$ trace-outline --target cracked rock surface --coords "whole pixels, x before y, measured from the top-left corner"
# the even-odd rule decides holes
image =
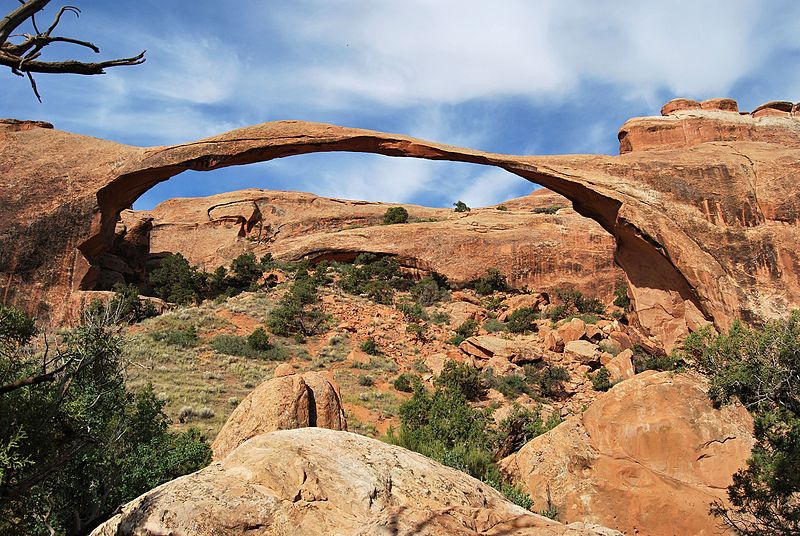
[[[629,534],[667,535],[680,534],[710,535],[722,533],[718,520],[708,514],[710,502],[726,500],[726,489],[736,471],[744,466],[754,444],[751,418],[743,406],[734,404],[715,409],[708,398],[706,381],[698,374],[647,371],[619,384],[600,397],[581,415],[566,421],[549,432],[532,440],[519,451],[501,461],[502,470],[531,495],[534,511],[547,508],[547,491],[565,521],[580,519],[602,524]]]
[[[123,507],[122,512],[95,530],[93,536],[127,535],[218,536],[247,534],[252,536],[297,534],[310,535],[410,535],[620,536],[619,532],[590,524],[578,523],[568,526],[531,513],[505,500],[499,492],[459,471],[445,467],[416,453],[355,434],[318,428],[305,428],[267,433],[247,441],[220,462],[152,490]]]

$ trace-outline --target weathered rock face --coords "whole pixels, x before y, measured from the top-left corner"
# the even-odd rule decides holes
[[[702,377],[695,374],[656,373],[649,371],[619,384],[596,400],[580,417],[571,419],[525,445],[521,450],[500,462],[503,470],[532,496],[535,509],[546,507],[548,490],[564,521],[579,519],[603,524],[629,534],[668,535],[681,534],[712,535],[720,533],[719,521],[708,514],[710,502],[726,500],[726,488],[732,481],[732,475],[745,464],[754,443],[751,418],[741,405],[726,406],[719,410],[711,406]]]
[[[312,152],[350,151],[478,163],[500,167],[568,197],[577,212],[596,221],[616,239],[615,260],[626,273],[638,322],[669,349],[686,333],[710,320],[724,329],[737,317],[751,323],[783,315],[800,303],[800,259],[796,246],[800,241],[800,195],[795,178],[800,170],[800,118],[796,107],[775,102],[750,114],[737,113],[730,102],[710,101],[697,107],[672,106],[662,117],[631,119],[620,130],[621,156],[582,155],[537,157],[493,154],[372,131],[293,121],[260,124],[192,143],[160,148],[137,148],[58,131],[36,123],[0,122],[0,208],[5,216],[0,223],[0,269],[4,303],[16,303],[33,310],[59,306],[75,288],[93,289],[109,273],[101,260],[113,250],[119,213],[150,187],[187,169],[206,170]]]
[[[261,384],[244,399],[230,416],[212,444],[213,457],[216,461],[222,459],[242,443],[255,436],[272,431],[310,427],[318,427],[336,430],[347,430],[347,425],[338,388],[333,379],[319,372],[307,372],[303,374],[292,374],[276,377]]]
[[[382,226],[388,204],[323,198],[308,193],[248,190],[198,198],[172,199],[147,212],[124,211],[122,215],[123,229],[140,229],[144,221],[150,225],[150,251],[156,255],[165,252],[181,252],[191,263],[201,265],[210,271],[245,251],[254,251],[258,257],[269,251],[278,260],[321,259],[351,260],[362,251],[393,255],[405,267],[423,274],[431,271],[446,275],[453,283],[464,283],[483,275],[488,267],[498,267],[514,286],[547,290],[559,286],[570,285],[594,296],[609,299],[617,283],[625,277],[613,261],[614,239],[596,223],[575,213],[567,199],[542,188],[528,196],[503,203],[505,210],[493,208],[475,209],[467,213],[456,213],[451,210],[404,205],[411,217],[411,224]],[[544,213],[558,208],[558,214]]]
[[[244,534],[255,536],[295,534],[312,535],[530,535],[609,536],[620,535],[615,531],[581,523],[565,526],[522,509],[505,500],[497,491],[463,473],[443,466],[418,454],[355,434],[314,428],[274,432],[253,438],[234,451],[220,463],[168,483],[145,494],[123,507],[122,512],[92,532],[94,536],[129,535],[221,536]]]

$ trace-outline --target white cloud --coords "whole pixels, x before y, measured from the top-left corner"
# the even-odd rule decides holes
[[[470,207],[481,207],[493,205],[524,194],[535,189],[536,185],[518,176],[499,169],[489,169],[468,182],[457,198],[462,200]]]

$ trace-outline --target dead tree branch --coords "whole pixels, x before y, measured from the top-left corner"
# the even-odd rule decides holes
[[[71,13],[78,17],[81,12],[79,8],[69,5],[60,7],[47,31],[41,32],[36,24],[35,15],[47,6],[50,0],[21,0],[20,6],[0,20],[0,65],[10,68],[11,72],[19,76],[26,76],[37,99],[42,100],[32,73],[96,75],[105,73],[105,69],[118,66],[139,65],[145,61],[145,51],[131,57],[95,62],[85,62],[74,60],[50,62],[39,60],[44,48],[54,42],[66,43],[90,49],[95,53],[100,53],[99,47],[89,41],[68,37],[52,35],[65,13]],[[28,20],[32,22],[35,33],[12,33]],[[14,37],[24,38],[17,44],[9,40]]]

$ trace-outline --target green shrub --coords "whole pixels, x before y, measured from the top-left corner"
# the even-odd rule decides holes
[[[497,268],[489,268],[486,274],[473,282],[473,287],[478,294],[485,295],[489,295],[496,291],[503,292],[510,290],[510,288],[504,275]]]
[[[484,308],[491,311],[497,311],[501,307],[503,303],[503,299],[498,296],[490,296],[483,300],[481,306]]]
[[[483,325],[483,329],[490,333],[494,333],[502,331],[510,331],[508,327],[505,323],[499,321],[495,318],[490,318],[485,321]]]
[[[450,315],[444,311],[438,310],[433,312],[430,316],[430,321],[435,324],[447,324],[450,320]]]
[[[413,392],[416,385],[420,384],[420,381],[418,377],[414,375],[406,373],[403,373],[396,378],[393,383],[394,388],[402,392]]]
[[[86,534],[114,513],[123,504],[160,484],[201,468],[210,462],[210,447],[197,431],[171,432],[162,402],[149,387],[137,393],[126,390],[122,357],[123,343],[116,328],[108,325],[106,315],[83,314],[80,326],[52,336],[49,351],[50,365],[42,360],[44,348],[38,347],[32,338],[36,333],[34,321],[16,310],[0,307],[0,469],[0,534]]]
[[[460,200],[453,204],[455,208],[454,211],[457,212],[469,212],[471,209],[462,201]]]
[[[118,283],[112,287],[114,295],[108,306],[109,310],[113,312],[120,320],[130,323],[136,323],[148,318],[157,316],[158,312],[152,302],[139,299],[139,289],[135,285]]]
[[[502,485],[500,492],[504,495],[504,497],[515,504],[527,510],[531,509],[533,502],[529,494],[512,485]]]
[[[404,207],[398,206],[388,208],[384,214],[383,220],[384,224],[394,224],[407,223],[409,218],[408,211]]]
[[[736,320],[727,334],[715,336],[708,329],[693,333],[685,341],[685,359],[693,363],[711,378],[709,396],[716,405],[724,404],[735,397],[753,414],[756,443],[746,467],[735,474],[728,490],[730,505],[717,501],[710,510],[738,533],[747,536],[766,534],[787,535],[800,533],[800,503],[797,499],[800,492],[800,383],[797,379],[800,375],[800,311],[795,310],[785,319],[768,322],[762,329],[750,329]]]
[[[507,206],[501,204],[496,207],[496,210],[503,211],[507,211],[509,210]]]
[[[637,344],[633,349],[632,363],[637,374],[646,370],[667,371],[676,370],[682,366],[683,364],[680,354],[676,353],[667,354],[657,351],[653,353],[649,353]]]
[[[162,259],[158,267],[150,272],[148,280],[158,296],[166,301],[185,305],[199,301],[199,291],[204,279],[195,267],[190,266],[188,261],[179,253],[169,255]]]
[[[522,307],[512,312],[508,317],[506,323],[507,330],[513,333],[522,333],[528,331],[536,331],[537,327],[536,322],[540,316],[535,307]]]
[[[597,298],[587,298],[580,291],[573,289],[567,289],[561,288],[555,290],[556,297],[561,301],[565,308],[567,313],[574,312],[585,314],[603,314],[605,311],[605,305]]]
[[[425,340],[428,327],[426,323],[418,324],[409,324],[406,329],[406,332],[413,336],[415,340],[421,342]]]
[[[397,309],[403,314],[405,319],[413,322],[427,320],[428,317],[423,307],[418,302],[406,302],[408,301],[398,304]]]
[[[566,208],[562,205],[553,205],[546,207],[537,207],[532,210],[533,213],[540,214],[548,214],[552,215],[557,213],[559,209]]]
[[[190,326],[185,329],[174,329],[149,333],[153,340],[163,342],[169,345],[176,346],[183,348],[191,348],[197,346],[199,340],[195,326]]]
[[[370,355],[380,355],[381,353],[376,341],[373,337],[370,337],[360,343],[360,349],[364,352]]]
[[[457,327],[455,331],[456,335],[462,338],[462,340],[476,335],[478,331],[478,324],[477,320],[473,319],[467,319],[461,324]]]
[[[380,257],[374,254],[362,253],[354,260],[353,264],[339,264],[335,266],[341,275],[338,282],[339,287],[346,292],[355,295],[365,295],[371,300],[388,305],[392,304],[395,290],[407,290],[414,284],[400,272],[400,266],[396,259],[389,256]]]
[[[591,376],[592,387],[596,391],[608,391],[612,386],[610,378],[610,373],[605,366],[601,366],[595,374]]]
[[[426,307],[433,305],[447,298],[449,294],[447,288],[442,288],[437,280],[430,276],[426,276],[411,287],[410,291],[412,296],[421,306]]]
[[[372,376],[368,375],[362,375],[364,376],[359,376],[358,383],[362,386],[370,387],[374,385],[374,379]]]
[[[468,401],[476,400],[485,394],[486,390],[483,384],[480,371],[476,368],[464,363],[459,363],[449,359],[444,365],[441,373],[434,381],[434,386],[438,388],[459,393]]]
[[[261,350],[252,347],[249,342],[249,337],[225,334],[221,334],[214,337],[210,342],[211,348],[218,353],[226,355],[241,357],[274,361],[283,361],[289,358],[288,351],[282,346],[277,345]]]
[[[540,367],[532,365],[528,365],[524,367],[526,375],[529,383],[537,386],[540,396],[547,398],[553,398],[561,395],[563,391],[563,383],[570,380],[569,372],[565,368],[560,366],[548,364]]]
[[[621,284],[615,289],[614,294],[615,298],[612,305],[622,308],[626,312],[630,311],[630,299],[628,296],[628,290],[627,285]]]
[[[267,325],[272,333],[282,336],[297,335],[304,337],[319,333],[323,330],[327,317],[319,308],[309,306],[317,301],[317,288],[314,281],[305,269],[298,269],[290,291],[281,299],[278,305],[268,314]]]
[[[258,327],[249,335],[247,341],[249,347],[256,351],[264,351],[269,350],[273,347],[270,343],[269,338],[266,332],[262,327]]]
[[[511,374],[504,376],[492,378],[492,387],[508,398],[515,398],[522,394],[534,395],[534,393],[525,377],[515,374]]]
[[[494,439],[497,458],[501,459],[517,451],[534,438],[549,431],[561,423],[561,417],[555,412],[551,413],[547,420],[543,420],[541,405],[533,409],[524,408],[515,404],[511,413],[498,424]]]
[[[232,261],[228,281],[229,286],[233,287],[239,290],[254,290],[257,286],[258,281],[264,273],[263,264],[256,261],[255,253],[242,253]]]

